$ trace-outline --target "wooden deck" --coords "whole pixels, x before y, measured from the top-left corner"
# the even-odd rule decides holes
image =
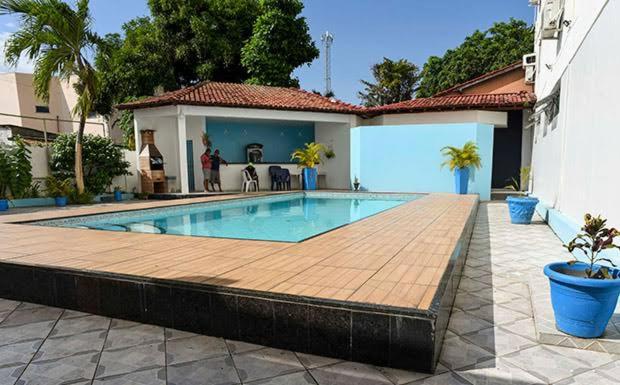
[[[0,261],[15,263],[69,268],[204,283],[229,287],[354,302],[420,309],[428,309],[459,238],[472,211],[477,206],[477,197],[469,195],[430,194],[422,198],[299,243],[291,243],[102,231],[38,226],[15,223],[36,220],[239,198],[245,195],[232,195],[176,200],[88,206],[63,210],[52,209],[38,212],[0,216]]]

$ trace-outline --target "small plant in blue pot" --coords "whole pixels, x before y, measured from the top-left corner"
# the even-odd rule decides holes
[[[114,200],[118,202],[122,201],[123,199],[123,194],[122,190],[120,186],[116,186],[114,189]]]
[[[54,176],[48,176],[46,179],[46,191],[48,196],[55,198],[55,205],[58,207],[63,207],[67,205],[68,197],[72,191],[72,180],[69,178],[62,179]]]
[[[571,335],[583,338],[594,338],[602,335],[615,309],[620,291],[620,271],[611,259],[611,253],[620,247],[614,244],[614,238],[620,235],[619,231],[614,228],[607,228],[605,219],[586,214],[584,219],[585,223],[578,235],[565,246],[571,253],[576,252],[585,254],[586,262],[581,262],[576,259],[572,261],[552,263],[544,267],[544,274],[549,277],[550,283],[552,305],[558,330]],[[611,266],[601,266],[599,262],[605,262]]]
[[[447,165],[452,172],[453,170],[455,177],[455,192],[458,194],[468,194],[468,184],[470,173],[470,168],[473,167],[480,169],[482,165],[478,147],[476,143],[472,141],[467,141],[462,148],[450,146],[447,146],[441,149],[441,154],[447,158],[442,164],[442,167]]]
[[[303,186],[304,190],[317,190],[317,180],[318,172],[316,167],[321,161],[321,154],[325,154],[328,150],[326,146],[320,143],[310,142],[312,143],[306,143],[304,148],[296,149],[291,156],[291,160],[297,160],[298,167],[302,168]],[[331,150],[331,156],[333,157],[336,155]]]

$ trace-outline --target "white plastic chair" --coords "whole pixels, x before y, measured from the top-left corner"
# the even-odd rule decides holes
[[[253,186],[254,191],[258,191],[258,188],[257,181],[252,179],[248,171],[244,169],[243,171],[242,169],[242,176],[243,180],[241,190],[243,192],[249,192],[251,187]]]

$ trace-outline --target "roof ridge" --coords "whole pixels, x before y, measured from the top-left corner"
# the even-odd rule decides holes
[[[438,96],[444,96],[444,94],[455,91],[459,88],[481,80],[488,77],[492,77],[499,74],[503,71],[507,71],[513,67],[517,68],[517,65],[520,65],[522,62],[519,60],[507,65],[502,67],[485,73],[465,81],[459,83],[436,93],[431,97]]]

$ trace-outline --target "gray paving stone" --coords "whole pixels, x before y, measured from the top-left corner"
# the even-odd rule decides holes
[[[85,315],[87,316],[65,318],[64,315],[56,324],[50,336],[51,337],[55,337],[66,336],[88,332],[97,331],[107,331],[110,325],[110,318],[93,315]]]
[[[62,309],[38,306],[33,308],[29,307],[23,308],[21,306],[12,312],[7,318],[2,321],[1,327],[9,327],[33,323],[37,323],[45,321],[55,321],[59,318],[63,311]]]
[[[265,347],[260,345],[240,341],[230,340],[226,340],[229,349],[232,354],[240,354],[246,352],[263,349]]]
[[[492,327],[462,336],[463,338],[472,343],[487,350],[496,356],[501,356],[531,347],[535,345],[535,342],[498,327]]]
[[[12,344],[13,345],[5,345],[0,347],[0,367],[5,366],[11,366],[21,364],[26,364],[31,361],[34,355],[44,341],[43,339],[36,340]]]
[[[440,362],[448,368],[452,370],[470,366],[493,358],[493,354],[488,351],[468,342],[461,337],[457,337],[444,340],[442,351],[441,350]]]
[[[347,385],[351,384],[362,385],[391,385],[391,381],[378,370],[371,366],[358,363],[348,362],[342,362],[342,363],[310,370],[310,373],[319,385]]]
[[[0,312],[4,312],[11,311],[18,307],[20,304],[20,302],[11,300],[5,299],[0,298]]]
[[[0,385],[14,385],[16,381],[22,373],[26,366],[26,364],[21,364],[13,366],[0,366]]]
[[[221,356],[226,356],[229,354],[228,349],[224,340],[220,338],[197,335],[194,336],[169,340],[166,343],[167,363],[172,364],[193,361]]]
[[[495,358],[477,364],[472,367],[456,371],[458,375],[475,385],[542,385],[547,383],[500,358]]]
[[[98,378],[111,376],[133,372],[143,370],[163,367],[166,363],[163,343],[146,345],[139,345],[115,350],[105,349],[101,355],[100,361],[95,376]]]
[[[383,367],[377,367],[377,371],[378,370],[395,385],[401,385],[408,384],[414,381],[416,381],[433,376],[432,374],[417,372],[409,371],[398,369]],[[434,375],[439,375],[448,371],[446,367],[441,364],[438,364]]]
[[[412,383],[409,385],[470,385],[470,383],[454,373],[448,372],[443,374],[436,376],[431,377],[418,381]]]
[[[342,360],[326,357],[308,354],[302,353],[295,353],[300,361],[307,369],[311,369],[323,366],[332,365],[342,361]]]
[[[106,335],[105,331],[96,331],[86,333],[47,339],[40,348],[35,357],[36,360],[47,360],[79,354],[90,353],[100,353]]]
[[[241,383],[234,366],[231,357],[219,357],[211,359],[167,366],[168,385],[228,385],[239,384]]]
[[[284,375],[273,378],[260,380],[247,383],[247,384],[258,385],[316,385],[316,382],[308,372],[304,371]]]
[[[34,361],[27,367],[16,385],[56,385],[84,381],[90,381],[95,370],[98,354],[85,354],[83,355],[75,355],[52,360]]]
[[[164,368],[156,368],[142,371],[95,379],[92,385],[166,385],[166,374]]]
[[[451,315],[448,329],[458,335],[466,334],[477,331],[482,329],[491,327],[492,324],[467,312],[459,311],[454,310]]]
[[[164,329],[161,327],[150,325],[133,323],[133,322],[113,320],[105,345],[105,349],[115,349],[139,345],[145,345],[157,343],[163,343],[164,339]]]
[[[19,342],[39,340],[47,337],[54,325],[54,321],[45,321],[43,322],[34,323],[11,327],[0,327],[0,346],[12,344]]]
[[[232,357],[240,377],[243,382],[248,382],[279,376],[285,374],[304,370],[304,367],[293,352],[269,348],[258,350],[235,355]]]

